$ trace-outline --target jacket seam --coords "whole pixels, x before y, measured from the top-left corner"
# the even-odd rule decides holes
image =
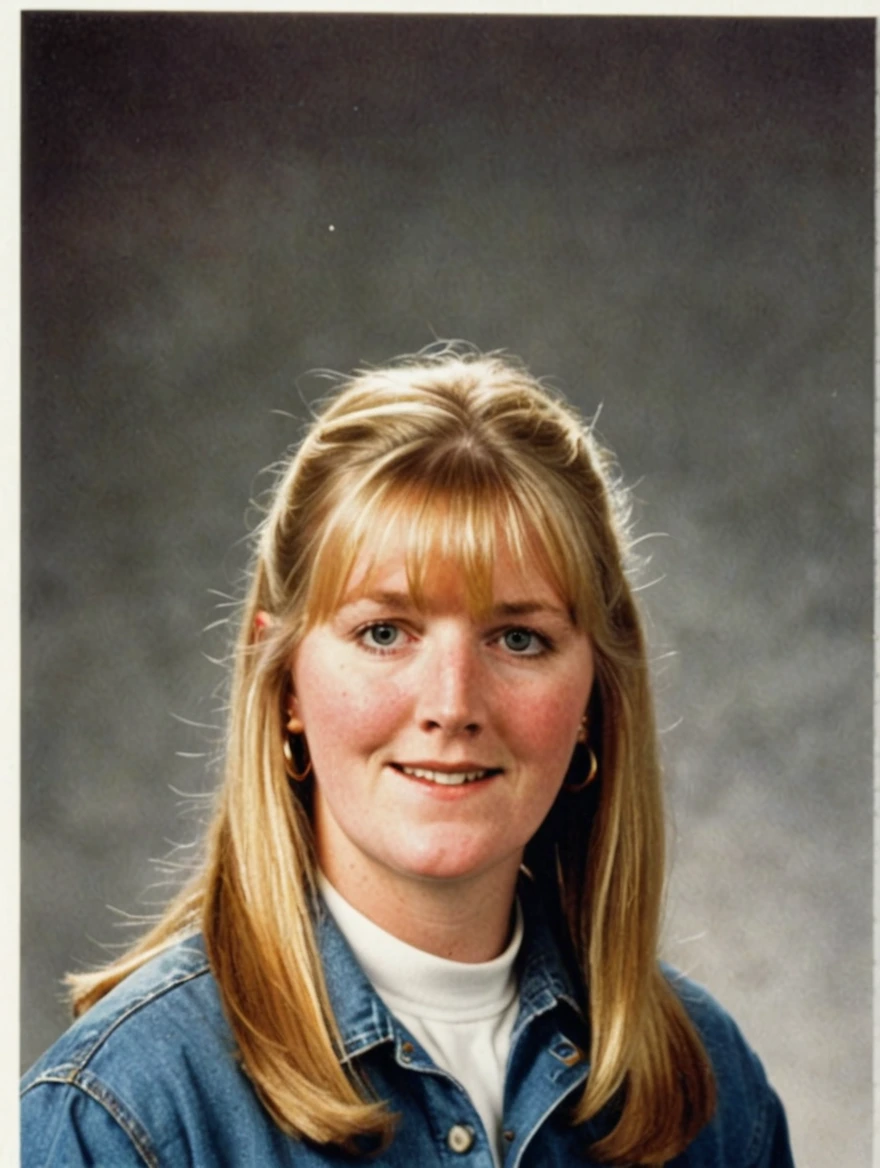
[[[353,1060],[385,1044],[393,1042],[393,1035],[382,1035],[372,1038],[369,1034],[365,1033],[356,1037],[356,1040],[364,1039],[368,1040],[364,1045],[352,1050],[345,1050],[340,1057],[340,1061],[344,1063],[349,1063]]]
[[[211,968],[206,964],[197,970],[184,975],[179,975],[171,982],[152,991],[132,1004],[95,1037],[91,1045],[85,1044],[70,1057],[66,1062],[79,1068],[84,1069],[117,1028],[140,1010],[175,989],[209,973]],[[47,1069],[42,1075],[50,1075],[61,1067]]]
[[[39,1085],[52,1084],[67,1086],[80,1092],[100,1106],[124,1133],[147,1168],[161,1168],[160,1162],[148,1134],[142,1124],[98,1077],[89,1072],[84,1080],[82,1070],[77,1069],[69,1074],[47,1072],[30,1084],[24,1093]]]
[[[768,1137],[772,1137],[773,1128],[770,1122],[770,1112],[774,1101],[769,1084],[765,1084],[757,1121],[754,1128],[749,1146],[747,1161],[749,1165],[756,1168],[763,1163]]]
[[[566,1101],[578,1088],[582,1087],[587,1078],[586,1068],[583,1073],[557,1098],[548,1106],[542,1114],[533,1124],[524,1136],[510,1168],[519,1168],[526,1151],[539,1131],[543,1128],[550,1115]]]

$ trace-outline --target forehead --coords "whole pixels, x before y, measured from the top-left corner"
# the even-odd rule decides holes
[[[463,593],[464,603],[473,615],[485,615],[518,592],[555,600],[579,623],[587,616],[580,571],[572,571],[574,538],[562,539],[546,515],[534,514],[509,493],[428,492],[351,496],[336,510],[319,543],[311,567],[301,629],[327,621],[350,597],[383,587],[396,576],[393,590],[403,593],[416,607],[427,605],[429,593],[452,589]]]
[[[370,600],[393,608],[414,606],[422,610],[467,609],[474,617],[501,610],[526,612],[538,609],[569,610],[559,591],[528,543],[519,555],[504,535],[499,533],[490,554],[469,563],[460,555],[421,555],[400,536],[365,546],[355,560],[340,599],[339,607]]]
[[[457,556],[433,556],[423,563],[404,542],[398,540],[385,547],[364,547],[356,558],[340,599],[341,606],[367,597],[396,601],[405,598],[420,608],[463,606],[476,611],[508,605],[529,604],[565,607],[558,589],[534,557],[516,555],[504,537],[498,539],[491,558],[482,563],[467,565]]]

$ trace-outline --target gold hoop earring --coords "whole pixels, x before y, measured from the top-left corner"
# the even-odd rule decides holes
[[[286,733],[283,738],[282,749],[285,761],[285,769],[288,776],[296,782],[303,782],[312,771],[312,761],[308,753],[307,746],[303,735],[303,749],[307,760],[303,771],[297,771],[292,748],[290,735]]]
[[[587,748],[590,762],[589,769],[586,777],[579,782],[575,783],[567,783],[563,785],[563,790],[571,794],[576,794],[584,790],[596,777],[598,770],[598,764],[596,756],[592,748]]]

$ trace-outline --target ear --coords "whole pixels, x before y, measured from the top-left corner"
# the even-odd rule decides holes
[[[304,729],[304,723],[300,713],[300,707],[296,694],[291,690],[287,699],[287,706],[286,706],[288,718],[286,728],[290,733],[297,734],[303,733]]]
[[[254,642],[259,642],[275,623],[275,618],[270,614],[264,610],[258,610],[254,618],[253,627]]]

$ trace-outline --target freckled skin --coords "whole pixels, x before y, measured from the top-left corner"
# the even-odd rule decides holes
[[[292,662],[294,713],[302,720],[315,773],[315,836],[319,863],[340,893],[387,928],[397,905],[418,904],[422,913],[442,915],[453,889],[456,905],[492,906],[499,921],[507,916],[523,849],[549,811],[567,771],[593,681],[593,656],[588,636],[571,624],[562,602],[548,582],[538,575],[522,575],[507,552],[499,555],[494,578],[495,613],[476,619],[467,610],[463,584],[454,565],[438,565],[426,583],[426,608],[417,611],[409,600],[403,552],[392,554],[371,572],[367,593],[357,591],[366,566],[356,564],[342,608],[329,621],[308,631]],[[500,768],[497,776],[462,786],[438,786],[403,775],[398,766],[433,763],[453,769]],[[512,615],[497,606],[534,602],[536,611]]]

